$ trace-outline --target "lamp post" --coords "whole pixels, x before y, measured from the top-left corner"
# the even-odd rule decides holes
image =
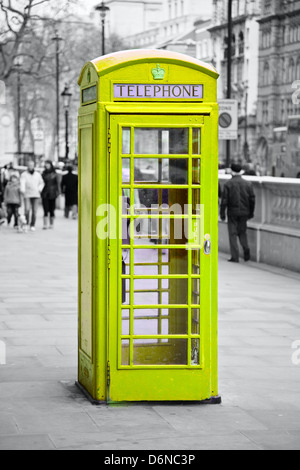
[[[65,156],[67,162],[69,155],[69,111],[72,94],[71,92],[70,94],[69,87],[65,84],[65,88],[61,95],[63,97],[65,113]]]
[[[14,64],[16,68],[17,76],[17,149],[18,157],[20,157],[22,151],[21,134],[21,87],[22,59],[19,55],[15,60]]]
[[[106,15],[110,9],[104,3],[104,1],[102,1],[102,3],[96,6],[95,9],[96,11],[100,11],[100,15],[102,24],[102,55],[105,55],[105,21]]]
[[[247,162],[249,158],[249,154],[248,135],[248,84],[246,81],[244,85],[245,101],[245,127],[244,132],[245,130],[244,141],[245,139],[244,148],[244,154],[245,162]]]
[[[232,0],[228,0],[228,47],[227,70],[227,99],[231,99],[231,90],[232,68]],[[226,167],[229,168],[231,163],[231,145],[230,140],[226,140]]]
[[[53,41],[55,41],[56,47],[55,56],[56,54],[56,142],[57,160],[58,162],[59,156],[59,118],[60,112],[59,93],[59,74],[60,76],[59,69],[60,66],[59,61],[59,57],[60,53],[59,44],[62,39],[63,38],[59,37],[57,30],[55,33],[55,37],[52,38]]]

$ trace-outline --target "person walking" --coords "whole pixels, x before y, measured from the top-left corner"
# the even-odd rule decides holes
[[[21,203],[21,193],[19,179],[13,175],[10,179],[6,186],[4,194],[4,201],[6,206],[7,214],[7,223],[9,227],[12,218],[14,215],[14,228],[18,228],[19,210]]]
[[[44,214],[44,224],[43,228],[46,229],[48,228],[48,218],[50,219],[50,223],[49,228],[53,229],[54,227],[55,210],[56,206],[56,200],[59,194],[59,189],[58,176],[52,162],[47,160],[45,163],[45,169],[42,176],[44,181],[44,187],[41,195],[42,199]]]
[[[21,192],[24,198],[25,214],[27,225],[30,226],[31,231],[35,231],[36,217],[37,216],[38,204],[44,185],[43,179],[40,173],[35,170],[35,166],[33,161],[28,162],[28,169],[21,176],[20,182],[21,188]],[[31,214],[31,220],[30,217],[30,212]]]
[[[4,198],[4,190],[3,177],[2,169],[0,169],[0,207],[3,202]]]
[[[225,222],[226,216],[226,211],[227,209],[229,241],[230,243],[231,258],[227,261],[238,263],[239,261],[239,256],[238,237],[244,252],[244,259],[246,262],[250,260],[250,252],[247,234],[247,221],[254,217],[255,205],[255,195],[253,189],[252,184],[242,178],[243,173],[242,166],[236,163],[231,164],[232,178],[224,184],[221,203],[221,220]]]
[[[69,170],[67,174],[63,176],[61,184],[61,191],[65,196],[65,218],[69,218],[70,211],[72,211],[72,218],[75,219],[77,218],[78,206],[78,175],[74,174],[72,166],[68,166],[67,170]]]
[[[6,186],[10,181],[12,176],[17,176],[15,177],[19,178],[19,172],[14,167],[14,165],[11,161],[4,169],[3,178],[3,182],[4,188],[4,190]]]

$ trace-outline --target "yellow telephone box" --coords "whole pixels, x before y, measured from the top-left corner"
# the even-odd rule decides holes
[[[79,385],[95,402],[148,401],[202,401],[219,402],[217,376],[217,316],[218,136],[217,73],[213,67],[187,56],[167,51],[141,50],[114,53],[87,63],[83,69],[79,81],[81,89],[81,106],[79,112],[79,173],[80,177],[79,268]]]

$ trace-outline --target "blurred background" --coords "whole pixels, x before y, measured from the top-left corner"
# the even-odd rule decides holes
[[[234,140],[220,140],[220,170],[225,171],[231,161],[240,161],[250,175],[300,177],[300,0],[134,0],[107,0],[101,3],[94,0],[0,0],[0,168],[12,162],[17,166],[26,166],[29,159],[36,162],[37,167],[42,167],[45,160],[50,159],[56,163],[77,162],[77,112],[80,97],[77,82],[80,71],[86,61],[114,51],[141,48],[160,48],[187,54],[214,65],[221,75],[218,84],[218,98],[236,100],[239,127]]]

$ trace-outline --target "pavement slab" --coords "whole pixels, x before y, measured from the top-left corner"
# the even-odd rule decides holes
[[[65,220],[58,210],[55,231],[42,231],[41,213],[36,233],[20,234],[3,226],[0,233],[1,260],[0,271],[0,339],[6,343],[6,365],[0,365],[0,450],[120,450],[219,450],[224,449],[245,450],[300,449],[300,366],[292,360],[294,342],[300,339],[300,275],[253,263],[231,265],[222,254],[219,260],[219,382],[222,405],[131,404],[119,406],[92,406],[75,386],[77,361],[77,225],[71,220]]]

